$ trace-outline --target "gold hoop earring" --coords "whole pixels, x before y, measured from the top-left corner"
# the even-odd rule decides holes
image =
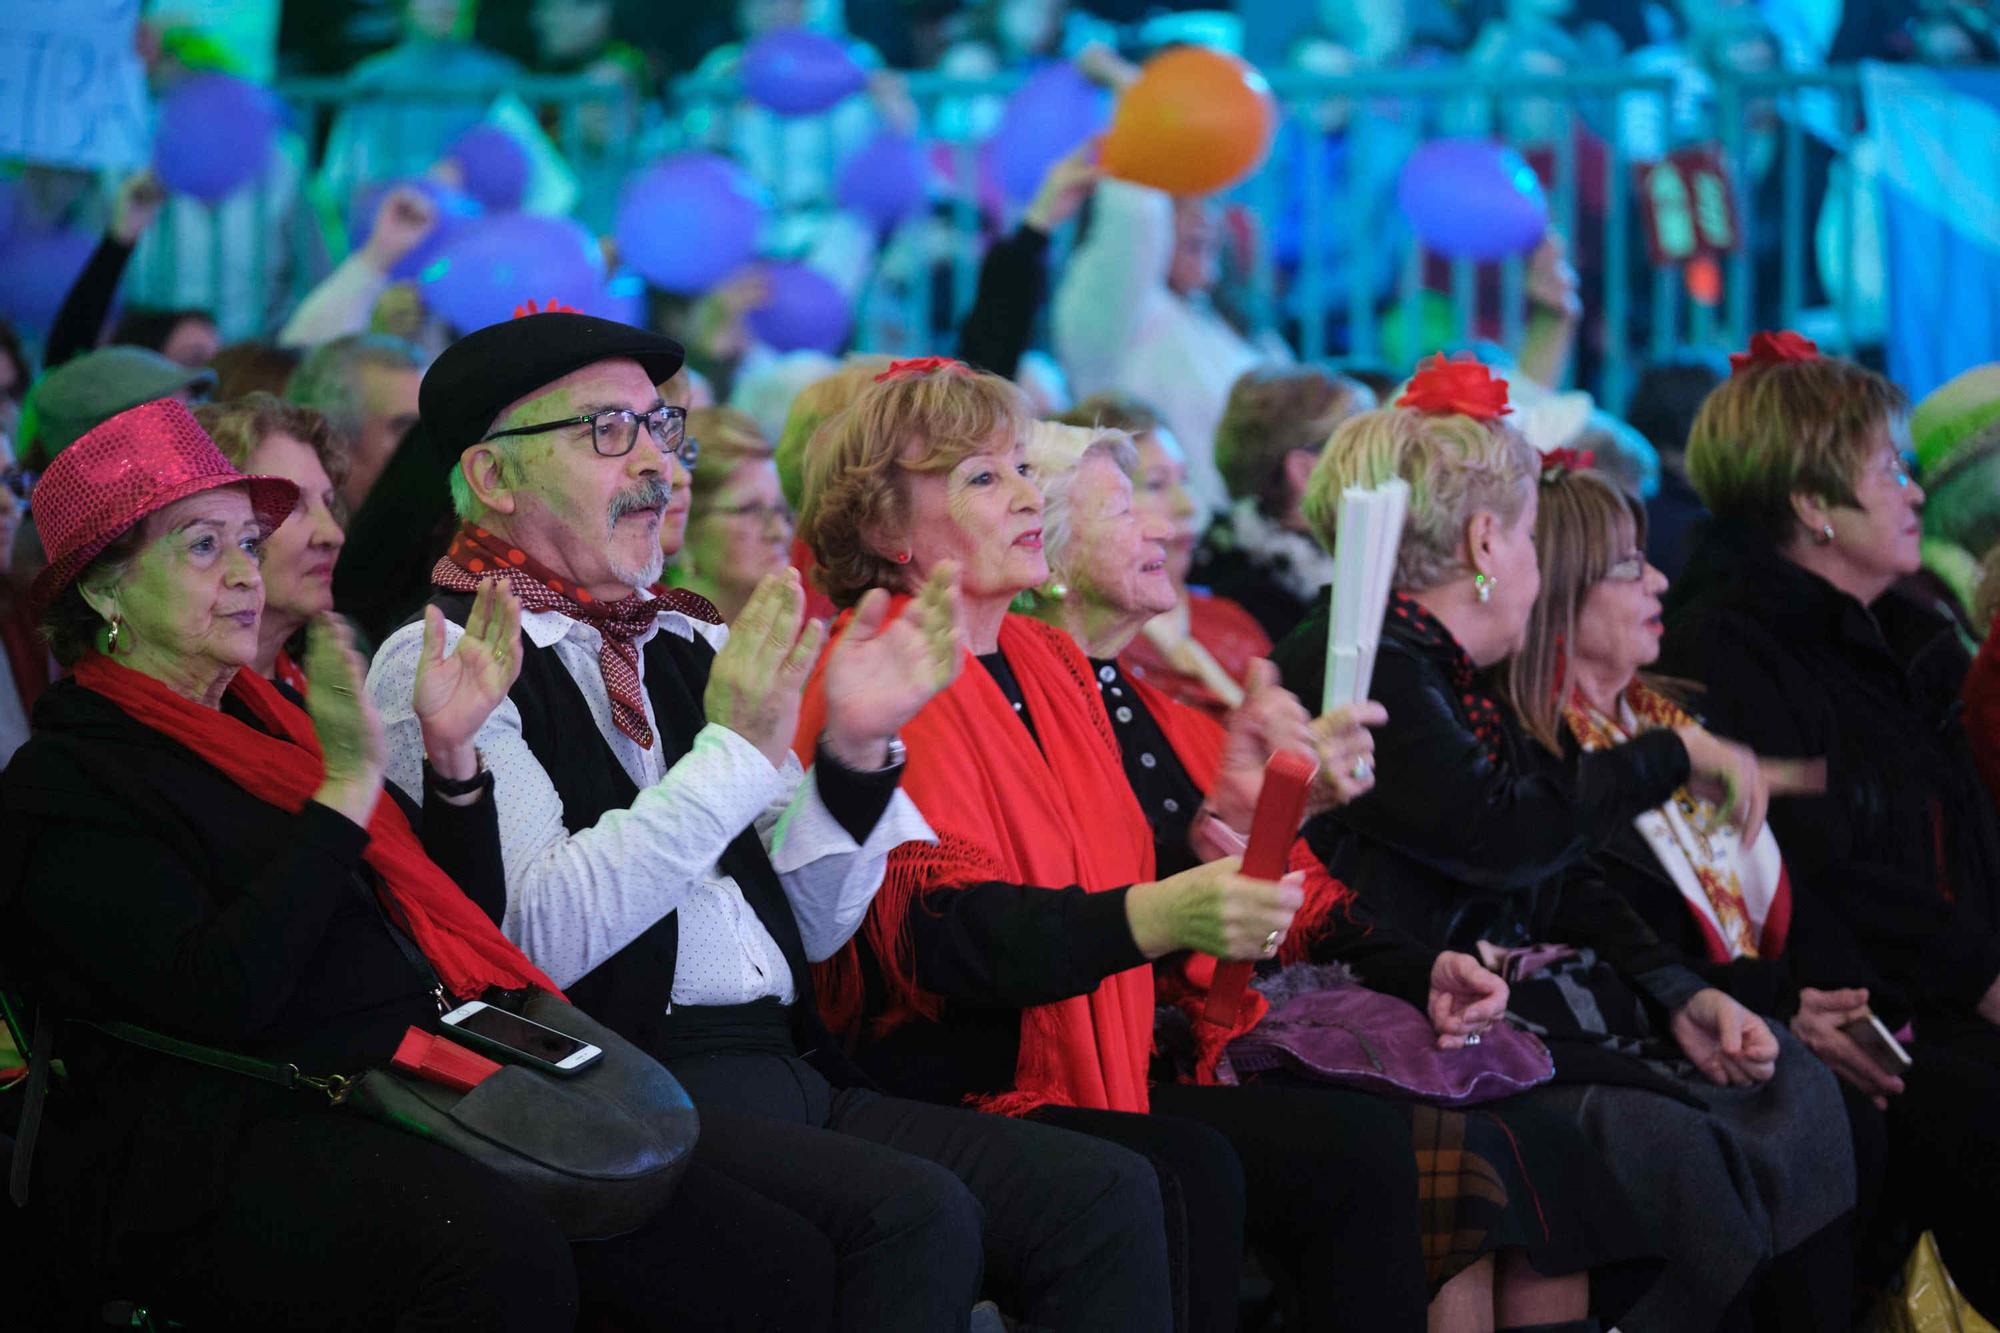
[[[1483,573],[1476,573],[1473,580],[1476,598],[1479,603],[1484,604],[1489,603],[1497,581]]]

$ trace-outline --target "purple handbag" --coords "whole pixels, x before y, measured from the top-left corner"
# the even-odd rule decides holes
[[[1259,1072],[1282,1069],[1307,1079],[1440,1106],[1459,1107],[1502,1098],[1549,1081],[1554,1074],[1552,1056],[1540,1039],[1503,1021],[1486,1030],[1479,1045],[1441,1052],[1428,1016],[1406,1002],[1359,985],[1342,968],[1292,967],[1260,984],[1272,1009],[1253,1030],[1229,1043],[1225,1063],[1239,1079]]]

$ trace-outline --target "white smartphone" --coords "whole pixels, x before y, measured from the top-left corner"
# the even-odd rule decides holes
[[[481,1001],[471,1001],[444,1015],[441,1021],[451,1034],[464,1043],[553,1074],[566,1076],[575,1074],[601,1057],[601,1048]]]
[[[1912,1067],[1913,1061],[1905,1049],[1875,1014],[1869,1013],[1842,1026],[1841,1031],[1857,1044],[1869,1058],[1887,1073],[1899,1077]]]

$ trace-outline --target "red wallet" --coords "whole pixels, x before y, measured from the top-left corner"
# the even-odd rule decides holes
[[[392,1066],[399,1071],[460,1091],[469,1091],[501,1068],[499,1064],[463,1046],[412,1026],[408,1028],[391,1061]]]

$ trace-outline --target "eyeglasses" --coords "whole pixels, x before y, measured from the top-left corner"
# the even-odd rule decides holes
[[[1607,568],[1603,576],[1603,581],[1628,583],[1641,581],[1645,576],[1647,569],[1647,559],[1643,553],[1633,552],[1621,558]]]
[[[491,432],[481,442],[508,437],[537,434],[585,424],[590,425],[593,450],[599,455],[613,458],[627,456],[636,445],[641,421],[645,424],[653,439],[663,453],[677,456],[685,467],[692,470],[699,457],[699,443],[686,437],[686,409],[673,405],[663,405],[643,414],[617,407],[596,413]]]
[[[713,508],[707,512],[718,516],[748,519],[759,525],[767,524],[774,518],[789,527],[796,521],[790,506],[781,501],[772,503],[755,503]]]

